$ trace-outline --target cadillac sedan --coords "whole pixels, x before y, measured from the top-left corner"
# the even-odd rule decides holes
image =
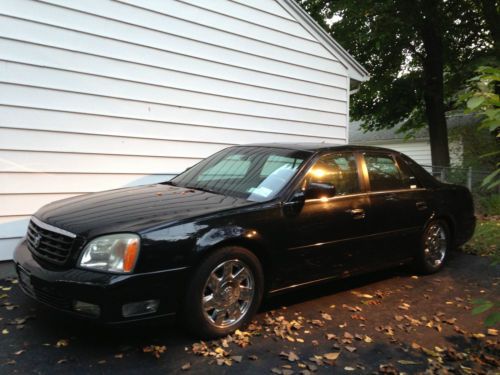
[[[451,249],[466,242],[474,232],[475,220],[471,194],[466,188],[439,182],[406,155],[380,148],[318,144],[262,144],[227,148],[209,157],[167,182],[84,195],[51,203],[42,208],[32,216],[26,236],[15,251],[15,262],[22,290],[36,300],[59,310],[107,323],[120,323],[178,314],[196,335],[210,337],[225,335],[249,322],[257,310],[263,297],[304,286],[411,262],[421,273],[432,273],[442,268]]]

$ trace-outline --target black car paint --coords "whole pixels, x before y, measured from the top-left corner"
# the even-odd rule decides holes
[[[76,234],[77,238],[70,258],[64,266],[56,267],[33,257],[23,241],[15,251],[15,261],[19,268],[30,275],[34,284],[63,299],[76,298],[101,305],[103,313],[100,320],[107,322],[121,322],[120,307],[125,302],[161,297],[160,311],[154,317],[175,313],[182,298],[186,280],[207,253],[227,244],[238,244],[254,251],[264,266],[267,292],[271,293],[336,277],[343,277],[410,261],[415,253],[424,227],[430,219],[440,217],[447,221],[458,246],[472,236],[475,222],[470,194],[466,188],[438,182],[423,172],[407,157],[391,150],[357,146],[330,146],[323,144],[264,144],[247,147],[278,147],[307,151],[311,156],[284,190],[273,200],[261,203],[165,184],[150,185],[89,194],[54,202],[40,209],[35,216],[43,222]],[[327,202],[301,199],[299,185],[306,172],[321,154],[341,151],[356,153],[362,190],[358,195],[334,197]],[[134,232],[141,236],[141,253],[133,275],[112,274],[76,268],[85,243],[100,235],[118,232]],[[373,193],[369,191],[369,181],[363,166],[362,153],[366,150],[389,153],[410,168],[420,184],[418,189]],[[71,309],[48,302],[61,310]]]

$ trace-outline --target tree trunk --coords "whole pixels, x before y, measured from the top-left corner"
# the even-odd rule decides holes
[[[438,1],[434,0],[422,0],[420,3],[421,7],[420,11],[422,15],[419,30],[422,38],[425,54],[423,61],[424,90],[425,111],[429,126],[429,130],[431,149],[432,164],[440,166],[450,166],[448,139],[444,100],[444,80],[443,75],[444,63],[442,39],[439,24],[439,18]]]

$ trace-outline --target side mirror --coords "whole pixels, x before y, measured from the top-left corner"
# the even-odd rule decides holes
[[[328,199],[336,195],[336,189],[334,185],[320,183],[312,182],[309,185],[309,186],[305,192],[305,199],[319,199],[324,198]]]
[[[290,200],[284,203],[284,213],[291,216],[296,215],[302,210],[305,202],[305,195],[302,191],[298,191],[300,192],[297,192],[292,196]]]

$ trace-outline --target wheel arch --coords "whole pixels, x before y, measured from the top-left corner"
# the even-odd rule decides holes
[[[262,267],[264,275],[264,284],[266,289],[267,289],[272,278],[274,268],[272,258],[268,247],[257,231],[253,230],[242,230],[234,231],[234,229],[229,232],[237,235],[226,237],[226,236],[219,238],[215,241],[210,241],[210,243],[204,243],[204,241],[198,241],[195,260],[193,270],[210,254],[224,247],[235,246],[241,247],[247,249],[255,255],[259,261]]]
[[[435,220],[441,220],[445,222],[448,228],[451,242],[454,247],[456,240],[456,225],[455,221],[451,215],[444,213],[434,213],[428,220],[425,225],[424,230],[429,224],[430,223]]]

